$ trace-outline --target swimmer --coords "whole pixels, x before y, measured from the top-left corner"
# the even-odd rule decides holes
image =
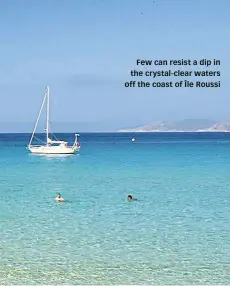
[[[130,194],[127,196],[127,200],[133,200],[133,198]]]
[[[58,193],[57,197],[54,199],[59,202],[63,202],[64,200],[61,196],[61,195],[62,194]]]

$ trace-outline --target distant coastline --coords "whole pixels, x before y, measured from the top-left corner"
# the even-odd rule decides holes
[[[230,132],[230,121],[220,122],[212,120],[200,119],[185,119],[185,120],[173,122],[165,121],[155,121],[143,126],[132,128],[128,128],[120,129],[116,132],[201,132]]]

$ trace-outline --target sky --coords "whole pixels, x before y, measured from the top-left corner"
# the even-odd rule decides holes
[[[46,85],[50,85],[51,95],[51,120],[59,131],[114,131],[118,129],[143,125],[153,121],[166,120],[174,121],[188,118],[209,119],[224,121],[230,121],[230,100],[228,83],[230,79],[230,39],[229,35],[230,27],[230,0],[224,0],[116,0],[0,0],[0,132],[32,132],[44,94]],[[145,70],[147,67],[137,67],[136,59],[153,60],[189,59],[197,60],[204,59],[219,59],[222,65],[208,69],[221,71],[221,77],[205,78],[204,81],[221,81],[221,88],[126,88],[123,83],[133,80],[153,81],[153,78],[134,78],[129,75],[131,69]],[[164,67],[151,66],[149,70],[158,70]],[[168,81],[173,80],[168,78],[158,78],[157,81]],[[195,69],[192,67],[181,67],[185,69]]]

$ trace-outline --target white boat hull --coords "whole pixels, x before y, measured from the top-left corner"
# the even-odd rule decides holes
[[[79,151],[80,147],[74,147],[76,148],[71,147],[61,146],[32,146],[28,147],[28,149],[31,153],[38,154],[75,154]]]

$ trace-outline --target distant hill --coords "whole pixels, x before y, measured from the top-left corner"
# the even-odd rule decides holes
[[[230,122],[219,122],[211,120],[201,119],[185,119],[185,120],[173,122],[165,121],[158,121],[150,123],[144,126],[133,128],[121,129],[116,132],[230,132]]]

